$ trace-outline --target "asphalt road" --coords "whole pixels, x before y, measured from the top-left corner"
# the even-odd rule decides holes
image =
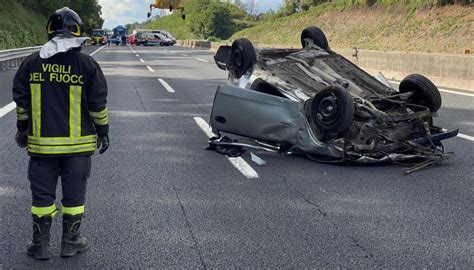
[[[211,52],[182,48],[133,47],[134,53],[131,48],[111,46],[99,51],[93,56],[99,61],[108,80],[111,129],[111,146],[106,154],[93,157],[93,172],[89,182],[83,234],[92,242],[91,251],[69,259],[55,258],[46,262],[39,262],[25,256],[25,248],[31,236],[30,198],[29,183],[26,177],[28,156],[14,144],[15,114],[11,112],[0,118],[0,268],[163,268],[259,267],[310,268],[474,268],[474,141],[458,137],[445,142],[445,149],[456,153],[455,157],[437,166],[405,176],[397,165],[361,166],[333,165],[317,163],[298,157],[256,152],[267,162],[266,166],[257,166],[246,153],[242,158],[258,173],[258,178],[247,178],[224,156],[207,150],[207,136],[196,123],[195,116],[207,120],[211,109],[215,88],[226,81],[227,74],[213,65]],[[460,128],[462,134],[474,136],[474,97],[443,92],[443,106],[435,123],[447,128]],[[11,83],[15,70],[0,72],[0,109],[11,102]],[[59,254],[60,218],[53,225],[53,252]],[[96,48],[85,48],[89,54]]]

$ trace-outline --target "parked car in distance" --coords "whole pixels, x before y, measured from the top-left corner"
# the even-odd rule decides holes
[[[177,42],[176,38],[172,36],[169,32],[163,31],[161,31],[161,34],[168,38],[171,42],[171,46],[175,45]]]

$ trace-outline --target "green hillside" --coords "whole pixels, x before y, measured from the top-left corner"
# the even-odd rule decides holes
[[[320,27],[327,35],[332,48],[350,48],[357,47],[363,49],[399,51],[462,53],[466,47],[474,50],[474,4],[464,4],[470,0],[320,0],[305,0],[301,1],[291,0],[285,0],[286,5],[277,11],[253,16],[246,13],[245,9],[228,4],[220,4],[231,10],[231,19],[227,20],[233,25],[230,41],[242,37],[248,38],[254,42],[267,45],[300,46],[299,35],[305,27],[313,25]],[[211,3],[218,0],[189,0],[197,7],[191,5],[188,16],[185,21],[180,18],[179,13],[154,19],[139,26],[140,28],[163,29],[172,33],[179,39],[203,39],[215,40],[215,36],[200,35],[192,31],[194,21],[197,16],[207,16],[203,9],[210,5],[203,2]],[[206,25],[202,21],[196,25]]]
[[[187,20],[182,20],[178,11],[168,16],[164,16],[156,20],[151,21],[143,24],[138,27],[145,29],[159,29],[167,31],[171,33],[178,39],[194,39],[198,37],[191,32],[190,28],[186,24]]]
[[[45,28],[47,17],[40,14],[29,9],[25,9],[18,1],[10,0],[2,0],[0,3],[0,49],[31,46],[43,44],[47,39]]]
[[[474,49],[474,5],[450,5],[442,7],[428,7],[398,4],[399,5],[375,5],[371,7],[355,5],[349,6],[342,4],[328,3],[311,8],[307,12],[298,13],[285,17],[263,22],[255,27],[245,29],[234,34],[230,39],[236,39],[242,37],[248,38],[254,42],[265,44],[274,44],[290,46],[300,46],[299,36],[303,28],[312,25],[318,26],[323,29],[330,41],[330,46],[334,48],[347,48],[358,47],[363,49],[401,51],[462,53],[465,48]]]
[[[103,22],[100,11],[100,7],[97,0],[1,0],[0,3],[0,49],[7,49],[11,48],[32,46],[44,44],[47,40],[46,25],[49,15],[54,11],[60,8],[67,6],[71,8],[80,15],[85,25],[86,30],[94,28],[100,28]]]

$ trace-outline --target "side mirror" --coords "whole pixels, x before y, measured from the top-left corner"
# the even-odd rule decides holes
[[[216,53],[214,57],[215,62],[218,67],[223,70],[227,70],[228,65],[229,67],[231,56],[231,46],[220,46]]]

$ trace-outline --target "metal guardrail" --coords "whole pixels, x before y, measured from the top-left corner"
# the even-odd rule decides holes
[[[41,46],[38,46],[34,47],[29,47],[13,49],[5,50],[0,50],[0,69],[3,70],[16,67],[20,65],[24,59],[34,52],[35,52],[41,49]]]

